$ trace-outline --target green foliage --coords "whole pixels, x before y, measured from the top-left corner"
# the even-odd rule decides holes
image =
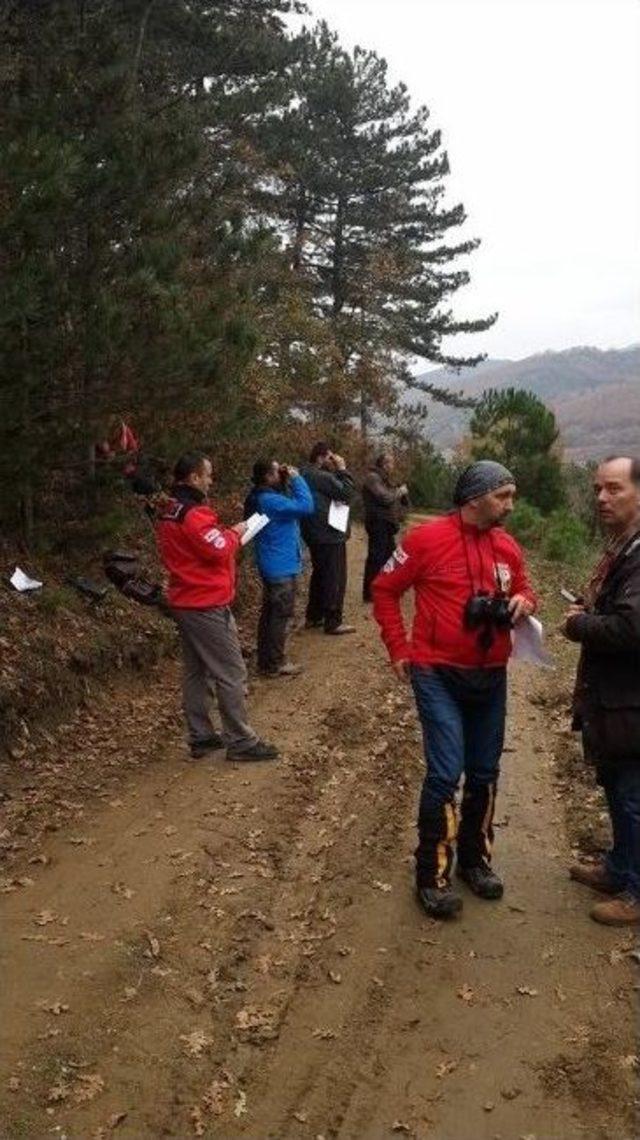
[[[561,464],[557,448],[559,434],[554,414],[531,392],[510,388],[502,391],[489,390],[481,397],[470,423],[472,459],[493,459],[505,464],[514,474],[520,495],[545,514],[563,506],[565,498]]]
[[[523,499],[518,499],[508,522],[508,529],[516,538],[520,542],[526,546],[535,546],[539,544],[545,531],[546,523],[544,518],[539,509]]]
[[[566,509],[560,509],[553,512],[545,521],[544,533],[541,548],[542,554],[551,561],[577,565],[584,559],[589,547],[589,532],[582,521]]]
[[[407,480],[411,504],[417,508],[439,510],[448,509],[451,505],[451,495],[457,472],[431,445],[427,444],[415,455]]]
[[[598,527],[596,505],[593,490],[593,483],[596,464],[592,462],[585,465],[571,463],[563,466],[563,475],[568,509],[584,524],[592,537],[596,535]]]

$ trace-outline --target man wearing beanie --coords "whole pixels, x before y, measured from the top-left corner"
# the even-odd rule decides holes
[[[451,918],[462,910],[463,900],[452,888],[451,876],[457,840],[457,874],[474,894],[483,899],[501,899],[504,885],[491,866],[493,820],[506,714],[506,667],[511,649],[511,626],[534,612],[536,604],[518,544],[502,527],[513,507],[516,489],[513,475],[500,463],[484,460],[472,464],[460,475],[454,490],[454,512],[411,529],[373,584],[374,614],[398,677],[411,680],[422,728],[427,769],[419,804],[416,879],[418,898],[430,917]],[[410,637],[406,631],[400,604],[403,594],[412,587],[415,593],[415,614]],[[459,824],[455,795],[464,774],[464,783]]]

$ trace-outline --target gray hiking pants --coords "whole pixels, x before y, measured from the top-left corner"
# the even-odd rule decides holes
[[[215,688],[225,746],[231,750],[253,744],[258,740],[258,735],[248,722],[245,693],[247,670],[241,651],[236,623],[230,608],[225,606],[206,609],[173,609],[172,613],[180,633],[183,657],[183,707],[188,727],[190,744],[194,744],[210,737],[214,732],[209,710],[209,693],[211,688]]]

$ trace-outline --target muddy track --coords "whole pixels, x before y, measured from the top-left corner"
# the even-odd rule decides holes
[[[125,717],[117,686],[81,713],[65,738],[75,774],[83,772],[83,749],[92,778],[73,781],[64,805],[58,772],[56,831],[49,830],[43,806],[15,817],[20,834],[3,897],[2,1137],[219,1137],[374,1140],[400,1135],[455,1140],[530,1138],[631,1138],[637,1077],[634,1019],[638,977],[628,935],[595,927],[587,917],[590,894],[566,882],[565,867],[569,854],[550,756],[553,742],[541,708],[529,702],[536,678],[514,671],[508,747],[498,821],[497,860],[509,883],[503,903],[486,905],[466,895],[463,919],[444,927],[425,920],[411,897],[412,818],[423,765],[410,695],[394,683],[379,648],[376,632],[357,602],[362,549],[352,541],[350,614],[359,620],[355,637],[333,640],[315,632],[297,636],[295,650],[307,672],[290,682],[256,682],[252,699],[257,727],[284,747],[277,765],[229,765],[220,757],[195,765],[184,762],[173,665],[158,670],[153,697],[130,694]],[[126,752],[128,717],[135,716],[138,742],[128,770],[117,773],[118,748]],[[95,775],[101,749],[115,767]]]

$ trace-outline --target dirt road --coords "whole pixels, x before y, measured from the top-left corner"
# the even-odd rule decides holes
[[[76,781],[71,791],[57,790],[61,816],[32,846],[27,841],[3,893],[2,1137],[130,1138],[187,1137],[378,1140],[400,1135],[441,1140],[630,1139],[637,1067],[634,1015],[638,977],[627,934],[596,927],[588,918],[589,892],[568,883],[562,805],[553,784],[550,735],[541,709],[528,701],[538,678],[513,670],[509,736],[498,819],[496,862],[508,883],[502,903],[484,903],[466,894],[463,919],[445,926],[428,921],[412,900],[413,823],[422,763],[413,705],[386,668],[373,623],[357,601],[362,545],[352,542],[349,617],[357,620],[357,635],[335,640],[314,632],[297,635],[294,654],[307,668],[300,679],[255,683],[252,704],[258,728],[284,748],[278,765],[230,766],[221,755],[196,765],[185,763],[173,665],[159,672],[152,691],[111,688],[78,716],[61,739]],[[135,770],[119,774],[132,718],[145,734]],[[93,777],[77,777],[90,754]]]

